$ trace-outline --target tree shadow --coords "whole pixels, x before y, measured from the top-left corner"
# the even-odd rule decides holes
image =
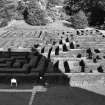
[[[48,88],[48,90],[44,93],[36,93],[36,97],[34,101],[34,104],[41,105],[59,105],[57,104],[62,105],[69,105],[67,104],[72,105],[101,105],[99,104],[104,105],[105,101],[105,96],[101,95],[88,91],[84,89],[74,87],[74,88],[63,86],[55,86],[57,87],[52,87]]]

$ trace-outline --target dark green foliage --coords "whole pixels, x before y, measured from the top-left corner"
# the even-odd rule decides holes
[[[24,18],[27,20],[25,20],[28,24],[33,25],[45,25],[47,21],[44,17],[44,15],[45,15],[43,10],[37,9],[38,10],[34,9],[36,10],[32,9],[28,11],[31,11],[29,12],[28,13],[27,18]]]
[[[64,0],[47,0],[47,5],[53,5],[51,6],[58,5],[62,5]]]
[[[8,21],[10,21],[13,15],[12,13],[14,12],[15,8],[15,7],[12,2],[13,1],[0,0],[0,27],[3,27],[7,25],[8,23]]]
[[[79,11],[79,12],[72,16],[71,18],[72,26],[75,28],[80,29],[84,28],[88,26],[88,23],[87,18],[84,12],[83,11]]]
[[[45,25],[47,21],[46,16],[46,14],[44,10],[42,9],[41,8],[39,4],[38,5],[38,0],[37,1],[35,0],[26,0],[29,2],[25,3],[24,1],[18,1],[16,4],[16,1],[13,1],[9,2],[6,0],[1,0],[0,3],[0,26],[3,26],[1,25],[6,26],[4,25],[5,21],[6,21],[8,25],[8,21],[10,21],[14,19],[19,20],[20,20],[24,19],[28,24],[33,25]]]
[[[77,1],[73,0],[66,0],[64,3],[64,8],[67,15],[71,15],[71,18],[67,21],[70,21],[71,22],[73,27],[76,28],[84,28],[88,26],[88,21],[84,11],[83,12],[82,8],[81,4],[82,6],[82,1],[78,0]]]
[[[3,27],[7,26],[8,24],[8,20],[7,19],[4,19],[0,20],[0,28]]]
[[[52,20],[53,22],[57,20],[64,20],[68,17],[67,16],[62,8],[63,7],[55,7],[58,6],[62,6],[63,5],[63,1],[65,0],[47,0],[46,8],[47,14]]]
[[[40,8],[41,7],[37,4],[39,3],[33,0],[31,1],[30,1],[25,9],[23,14],[24,16],[25,21],[29,24],[32,25],[45,25],[47,22],[46,16],[46,12]]]
[[[72,15],[77,12],[81,9],[81,4],[76,2],[78,2],[78,0],[77,1],[73,0],[65,0],[64,3],[64,7],[65,11],[68,15]]]
[[[55,8],[50,8],[48,9],[47,10],[47,14],[53,21],[60,20],[61,20],[62,17],[62,20],[64,16],[62,11]]]
[[[17,9],[20,13],[23,13],[25,9],[25,6],[27,5],[22,4],[24,3],[20,1],[16,4],[18,4]]]
[[[18,20],[22,20],[23,19],[22,12],[23,8],[22,10],[23,6],[24,5],[20,5],[23,3],[18,4],[20,3],[13,0],[0,0],[0,27],[4,27],[4,26],[8,25],[8,22],[14,19]]]
[[[64,2],[64,6],[65,10],[66,8],[70,10],[71,12],[75,12],[80,10],[81,9],[85,11],[91,11],[92,9],[93,8],[97,6],[105,10],[105,6],[104,8],[105,4],[105,1],[103,0],[65,0]]]
[[[65,12],[69,15],[73,15],[77,13],[81,10],[84,11],[85,15],[87,16],[88,22],[90,26],[99,26],[103,24],[105,19],[104,16],[105,18],[105,0],[65,0],[64,3],[64,8]]]
[[[100,66],[97,68],[98,72],[103,73],[103,69],[102,66]]]

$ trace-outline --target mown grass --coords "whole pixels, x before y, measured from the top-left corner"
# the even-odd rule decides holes
[[[105,101],[105,96],[100,95],[86,90],[79,88],[74,88],[62,86],[55,86],[48,88],[48,91],[44,93],[36,93],[35,99],[34,100],[33,105],[104,105]]]
[[[30,99],[31,93],[0,93],[0,105],[28,105]]]

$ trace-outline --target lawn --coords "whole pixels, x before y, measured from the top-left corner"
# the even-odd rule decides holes
[[[0,93],[0,105],[28,105],[30,99],[31,93]]]
[[[77,87],[73,88],[68,86],[60,85],[52,85],[47,87],[47,91],[45,92],[36,92],[33,102],[33,104],[31,105],[105,105],[105,96],[97,94],[93,92],[88,91],[84,89],[78,88]],[[32,93],[30,92],[25,92],[27,93],[21,92],[17,92],[19,93],[13,92],[0,92],[0,105],[28,105],[30,98]]]
[[[54,87],[49,87],[47,92],[43,93],[36,93],[35,98],[33,104],[34,105],[105,105],[105,96],[94,93],[80,88],[74,88],[62,86],[54,86],[56,87],[52,86]]]

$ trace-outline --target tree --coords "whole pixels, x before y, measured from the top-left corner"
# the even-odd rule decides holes
[[[12,1],[0,0],[0,27],[3,27],[7,25],[8,23],[8,21],[10,21],[13,15],[15,10],[15,6]]]
[[[41,8],[37,1],[31,0],[27,5],[27,6],[24,11],[23,13],[25,21],[29,24],[32,25],[45,25],[47,22],[46,16],[46,12],[43,10]]]
[[[62,5],[64,0],[47,0],[47,4],[50,5],[54,5],[52,6],[57,5]]]
[[[73,15],[77,13],[81,10],[84,12],[87,17],[89,25],[92,26],[96,26],[96,25],[100,26],[100,25],[104,24],[105,18],[104,19],[105,15],[105,0],[65,0],[64,3],[64,8],[65,12],[69,15]]]
[[[82,11],[77,12],[79,13],[74,14],[71,18],[72,26],[75,28],[80,29],[84,28],[88,26],[88,21],[86,16],[84,12]]]

